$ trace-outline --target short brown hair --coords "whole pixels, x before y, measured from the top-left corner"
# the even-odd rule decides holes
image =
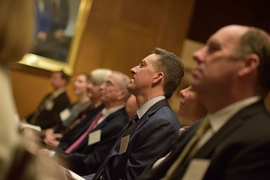
[[[164,73],[164,83],[163,88],[165,97],[168,99],[169,99],[180,84],[182,79],[184,75],[184,65],[181,61],[179,57],[178,57],[173,53],[160,48],[155,48],[153,52],[155,54],[159,55],[160,58],[154,63],[156,71],[160,71]]]
[[[70,76],[66,74],[63,70],[59,70],[61,71],[55,71],[52,73],[60,73],[61,75],[61,79],[65,80],[67,85],[69,82]]]

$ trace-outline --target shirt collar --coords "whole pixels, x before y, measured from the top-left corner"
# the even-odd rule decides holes
[[[214,133],[218,131],[227,121],[241,109],[242,109],[247,106],[260,100],[262,98],[259,96],[254,96],[237,102],[230,105],[214,113],[210,114],[207,115],[207,118],[209,118],[211,128],[214,132]]]
[[[124,105],[119,105],[121,106],[113,107],[108,109],[104,108],[102,111],[102,117],[106,117],[120,109],[124,107]]]
[[[65,92],[65,88],[64,87],[57,90],[54,91],[52,95],[54,99],[55,98],[58,97],[58,96],[64,92]]]
[[[137,110],[137,114],[139,118],[140,119],[146,112],[147,111],[148,111],[150,107],[151,107],[157,102],[161,100],[165,99],[165,96],[158,96],[148,101],[142,106]]]

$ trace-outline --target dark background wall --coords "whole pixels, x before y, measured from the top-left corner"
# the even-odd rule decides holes
[[[188,38],[200,42],[205,43],[208,37],[220,28],[226,25],[233,24],[239,24],[259,27],[265,30],[270,34],[270,0],[197,0],[194,7],[193,18],[192,18],[188,34]]]

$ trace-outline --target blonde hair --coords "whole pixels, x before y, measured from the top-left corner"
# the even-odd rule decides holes
[[[96,69],[90,72],[90,74],[91,78],[92,78],[100,85],[106,81],[109,75],[110,76],[112,73],[113,72],[109,69],[105,69],[100,68]]]
[[[33,39],[34,33],[34,23],[35,25],[34,16],[34,4],[33,0],[1,0],[0,3],[0,63],[7,62],[16,61],[20,60],[23,56],[30,48],[31,43]]]

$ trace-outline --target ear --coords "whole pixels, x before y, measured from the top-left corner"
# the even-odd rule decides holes
[[[128,93],[124,90],[120,90],[118,93],[117,99],[119,100],[124,99],[126,98],[127,94]]]
[[[155,78],[154,76],[153,84],[154,84],[160,81],[164,78],[164,73],[162,72],[159,72],[155,73]]]
[[[259,67],[260,60],[258,56],[259,55],[254,54],[251,54],[247,55],[243,61],[244,64],[243,69],[242,67],[238,73],[239,76],[243,76],[257,70],[258,65]]]

